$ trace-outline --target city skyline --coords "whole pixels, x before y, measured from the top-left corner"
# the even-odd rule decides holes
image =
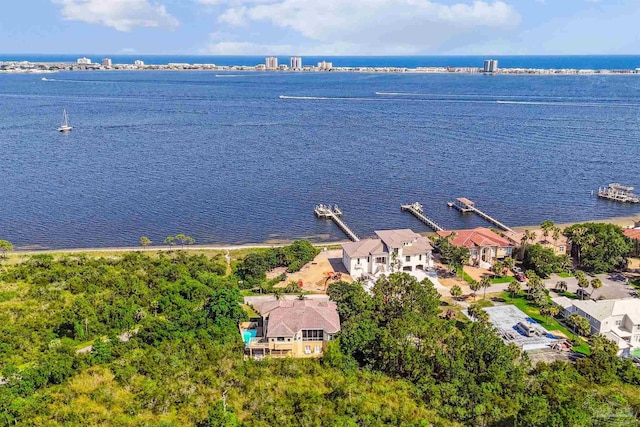
[[[4,7],[0,28],[0,53],[51,53],[160,54],[265,55],[269,56],[410,55],[500,55],[635,54],[640,31],[635,24],[640,18],[640,11],[634,0],[569,0],[561,2],[538,0],[471,1],[467,0],[377,0],[365,9],[355,0],[330,0],[320,3],[310,0],[190,0],[182,2],[174,0],[32,0],[28,4],[14,2]]]

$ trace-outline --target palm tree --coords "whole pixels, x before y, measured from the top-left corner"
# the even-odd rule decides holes
[[[553,222],[549,220],[547,220],[542,222],[540,226],[541,226],[543,236],[546,239],[554,228],[555,227]]]
[[[494,273],[497,277],[501,277],[503,276],[505,267],[503,262],[497,260],[494,264],[492,268],[492,269]]]
[[[146,247],[152,244],[152,242],[148,237],[144,236],[143,236],[141,237],[140,238],[140,242],[141,246]]]
[[[549,307],[549,311],[551,315],[551,316],[555,317],[560,313],[561,309],[561,308],[557,305],[554,304]]]
[[[462,296],[462,290],[460,286],[456,284],[450,290],[450,292],[453,298],[456,300],[461,296]]]
[[[514,268],[515,264],[515,260],[511,257],[506,257],[503,261],[504,268],[508,269],[506,270],[511,270]]]
[[[478,281],[474,280],[472,280],[469,284],[470,289],[473,291],[474,299],[475,302],[476,300],[476,295],[477,291],[479,291],[481,287],[481,285]]]
[[[575,275],[578,281],[577,285],[578,284],[579,288],[583,289],[587,289],[590,285],[590,283],[585,273],[581,271],[577,271]],[[581,300],[583,300],[584,296],[583,292],[582,294],[581,292]]]
[[[591,297],[593,298],[595,291],[603,286],[603,284],[601,280],[597,278],[593,278],[595,279],[592,279],[591,284],[592,289],[593,289]]]
[[[568,290],[568,286],[566,281],[558,281],[555,286],[556,290],[558,290],[562,292],[566,292]]]
[[[488,313],[484,310],[477,304],[471,304],[468,309],[467,311],[470,317],[477,321],[482,323],[486,323],[489,321],[489,317]]]
[[[552,237],[554,241],[555,246],[557,246],[557,242],[559,239],[561,235],[562,231],[559,227],[554,227],[552,231]]]
[[[508,291],[512,297],[516,296],[521,290],[521,286],[519,282],[515,281],[512,282],[508,284]]]
[[[486,299],[486,292],[487,288],[491,286],[491,281],[490,277],[485,275],[481,280],[480,285],[484,290],[483,300],[484,299]]]
[[[176,241],[174,240],[176,240],[175,236],[167,236],[164,241],[164,243],[169,244],[171,246],[175,245]]]
[[[548,305],[544,305],[540,307],[539,311],[542,316],[549,321],[549,317],[551,316],[551,312],[550,308],[552,308]]]

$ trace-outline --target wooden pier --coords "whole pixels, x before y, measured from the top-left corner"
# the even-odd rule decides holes
[[[416,202],[412,204],[401,205],[401,209],[410,213],[433,230],[437,232],[438,231],[444,231],[444,228],[437,224],[437,223],[426,216],[425,217],[423,207],[420,203]]]
[[[515,231],[503,223],[494,218],[475,207],[475,203],[467,198],[459,198],[454,202],[448,203],[448,206],[456,209],[463,213],[471,212],[476,214],[489,222],[506,231],[510,233],[515,233]]]
[[[360,239],[344,222],[340,217],[342,216],[342,212],[337,205],[332,206],[328,205],[318,204],[314,209],[315,215],[319,218],[325,219],[329,219],[335,222],[342,231],[354,242],[358,242]]]

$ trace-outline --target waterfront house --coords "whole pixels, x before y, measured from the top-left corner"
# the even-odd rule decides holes
[[[409,272],[426,270],[432,266],[432,246],[428,238],[420,235],[409,229],[400,229],[398,230],[384,230],[375,232],[378,238],[374,239],[365,239],[355,242],[346,243],[342,245],[343,253],[343,263],[351,276],[355,279],[365,276],[375,276],[379,274],[388,274],[399,271]]]
[[[551,231],[547,237],[544,236],[544,230],[540,229],[528,230],[536,237],[532,240],[527,241],[527,244],[534,245],[539,244],[545,248],[553,250],[554,255],[559,256],[570,254],[570,243],[568,238],[562,234],[558,235],[558,239],[554,239]],[[518,232],[516,233],[506,236],[517,246],[521,246],[525,232]]]
[[[291,357],[300,358],[321,356],[326,346],[340,330],[340,321],[336,303],[331,301],[311,299],[313,300],[268,300],[261,303],[256,309],[260,314],[260,318],[241,324],[240,330],[245,344],[245,354],[251,357]]]
[[[474,229],[438,231],[438,235],[442,237],[447,237],[453,234],[450,240],[451,244],[458,247],[467,247],[470,252],[469,264],[483,268],[490,268],[496,260],[503,259],[507,257],[511,257],[515,247],[514,243],[506,239],[489,229],[484,227],[479,227]]]
[[[640,221],[636,221],[636,228],[627,229],[623,229],[623,234],[631,240],[633,245],[632,256],[635,257],[640,257]]]
[[[621,353],[632,351],[636,348],[640,348],[640,299],[632,298],[609,300],[571,300],[565,297],[552,298],[553,303],[561,307],[563,316],[567,318],[572,314],[576,314],[584,318],[589,322],[592,333],[600,333],[617,344]]]

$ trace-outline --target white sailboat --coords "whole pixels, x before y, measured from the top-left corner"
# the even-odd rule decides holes
[[[68,132],[72,130],[74,128],[71,126],[69,126],[68,120],[68,116],[65,108],[63,111],[63,123],[58,129],[59,132]]]

